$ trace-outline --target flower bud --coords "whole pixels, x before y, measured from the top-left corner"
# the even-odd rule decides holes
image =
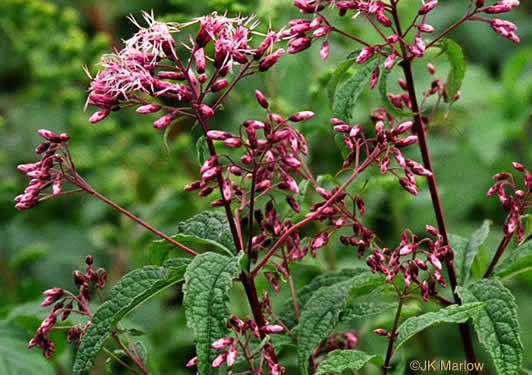
[[[285,52],[285,50],[281,48],[272,54],[268,56],[261,61],[259,65],[259,70],[262,72],[269,70],[272,66],[276,64],[278,60]]]
[[[237,356],[237,349],[235,345],[233,345],[229,350],[227,353],[227,363],[228,367],[232,367],[235,364]]]
[[[396,147],[400,147],[399,148],[403,147],[416,143],[418,140],[417,136],[409,136],[405,138],[400,140],[395,143]]]
[[[109,114],[110,112],[111,111],[107,109],[103,109],[95,113],[90,117],[89,122],[92,124],[98,123],[99,122],[106,118]]]
[[[147,114],[154,113],[160,110],[161,108],[161,106],[152,104],[147,104],[137,108],[136,112],[140,114]]]
[[[255,94],[256,98],[259,103],[262,107],[266,109],[269,107],[269,103],[267,98],[266,97],[261,91],[257,90],[256,89]]]
[[[201,104],[199,108],[199,110],[203,117],[208,118],[215,116],[213,115],[215,114],[213,109],[207,105],[203,104]]]
[[[314,112],[310,111],[303,111],[292,115],[289,119],[290,121],[294,122],[298,122],[310,119],[314,117]]]
[[[325,61],[327,58],[329,54],[330,49],[328,41],[324,41],[321,46],[320,51],[320,58]]]
[[[328,243],[329,238],[327,233],[325,232],[321,232],[323,233],[319,233],[312,241],[310,245],[311,249],[318,249],[324,246]]]
[[[61,140],[60,136],[53,132],[46,129],[39,129],[38,132],[42,137],[49,141],[53,143],[59,143],[62,141]]]
[[[266,325],[261,328],[261,329],[264,333],[269,334],[275,334],[280,333],[284,331],[284,329],[282,326],[278,325]]]
[[[356,61],[357,64],[362,64],[370,60],[375,54],[375,50],[374,48],[370,46],[371,47],[365,47],[361,52],[357,58]]]
[[[374,333],[381,336],[387,336],[389,335],[388,331],[387,331],[383,329],[376,329],[375,328]]]
[[[438,5],[438,1],[436,0],[432,0],[434,1],[430,1],[427,3],[420,9],[419,14],[422,15],[426,14],[432,10]]]
[[[391,53],[386,59],[384,65],[385,69],[389,70],[390,69],[392,68],[396,60],[396,56],[397,57],[395,53]]]
[[[224,140],[224,144],[228,147],[233,148],[237,148],[241,146],[242,144],[241,138],[231,137]]]
[[[211,89],[213,92],[217,92],[222,90],[226,88],[227,87],[229,83],[226,79],[223,79],[216,82],[212,85]]]
[[[154,128],[159,129],[167,127],[173,120],[174,119],[174,115],[172,114],[168,114],[164,116],[163,116],[154,122],[153,125]]]
[[[227,132],[215,130],[209,130],[206,135],[209,139],[218,140],[226,140],[226,139],[231,137],[231,134]]]
[[[218,350],[224,349],[226,347],[230,345],[234,342],[234,339],[231,337],[224,337],[222,338],[221,338],[212,343],[212,348]]]
[[[225,362],[227,357],[227,353],[223,353],[216,357],[212,363],[212,367],[215,368],[219,367]]]
[[[194,357],[190,360],[187,362],[186,367],[193,367],[197,365],[198,361],[198,357],[196,356]]]

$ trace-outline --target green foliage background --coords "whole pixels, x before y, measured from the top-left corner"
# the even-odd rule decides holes
[[[209,12],[256,13],[266,26],[270,17],[275,29],[300,16],[289,0],[235,1],[231,0],[171,1],[123,0],[1,0],[0,7],[0,330],[2,337],[29,339],[46,312],[38,307],[43,289],[57,286],[72,289],[71,270],[82,267],[84,256],[90,254],[110,271],[109,282],[113,285],[123,274],[150,262],[147,248],[155,237],[98,201],[78,195],[50,201],[22,214],[15,211],[12,198],[24,189],[26,178],[15,170],[18,163],[34,161],[39,128],[68,132],[79,171],[97,190],[169,234],[175,232],[177,223],[207,208],[208,203],[182,191],[184,186],[199,175],[194,145],[200,132],[185,120],[172,129],[167,140],[150,126],[154,118],[137,116],[133,111],[119,111],[95,126],[88,124],[89,113],[83,112],[89,80],[81,68],[85,63],[95,73],[98,58],[136,31],[126,17],[130,13],[139,18],[140,10],[153,8],[160,19],[182,22]],[[532,121],[532,5],[525,1],[509,18],[518,25],[522,43],[516,46],[492,32],[486,24],[468,24],[450,36],[464,48],[468,66],[460,101],[439,111],[431,125],[430,144],[450,232],[468,236],[487,218],[495,222],[486,246],[481,250],[489,260],[498,243],[504,213],[496,200],[484,198],[494,173],[510,169],[510,163],[518,160],[532,169]],[[327,119],[331,118],[326,86],[336,65],[358,46],[347,45],[344,40],[332,38],[330,58],[324,63],[319,59],[318,46],[295,56],[283,57],[274,70],[245,82],[230,96],[224,111],[216,116],[214,126],[220,129],[233,129],[244,120],[263,116],[251,94],[256,87],[269,94],[276,110],[282,113],[311,109],[318,115],[302,129],[311,146],[311,166],[319,174],[336,173],[342,161]],[[170,290],[129,317],[128,326],[148,333],[140,338],[149,349],[149,362],[154,374],[193,374],[183,366],[194,355],[191,329],[186,327],[179,289]],[[396,181],[371,173],[363,194],[369,214],[366,222],[391,244],[405,227],[418,231],[434,220],[427,188],[415,200],[402,191]],[[405,359],[461,359],[457,330],[434,328],[418,338],[418,344],[404,351]],[[299,288],[319,272],[354,264],[355,254],[334,239],[316,260],[309,259],[294,269]],[[532,273],[528,273],[507,283],[517,296],[525,354],[532,352],[532,304]],[[73,356],[72,349],[61,343],[48,369],[35,348],[30,354],[21,347],[19,355],[44,370],[38,373],[69,374]],[[360,344],[367,352],[384,351],[384,343],[368,334],[373,328],[389,325],[392,315],[382,314],[377,321],[369,320],[354,327],[361,335]],[[429,21],[438,28],[449,25],[464,13],[468,1],[443,1]],[[368,124],[368,111],[380,105],[378,92],[365,92],[354,114],[356,121]],[[371,40],[364,21],[352,22],[349,18],[340,20],[346,28]],[[426,88],[431,79],[421,62],[415,74],[419,87]],[[235,290],[232,309],[241,315],[249,313],[246,303]],[[445,57],[433,57],[440,76],[445,77],[448,69]],[[104,356],[97,362],[93,374],[105,374]],[[287,351],[284,362],[292,372],[294,352]],[[399,92],[392,73],[388,84],[392,91]],[[525,355],[525,367],[532,370],[532,355]],[[110,367],[110,372],[119,374],[121,369]],[[5,355],[0,341],[0,359]],[[269,287],[261,279],[260,288]],[[56,343],[64,339],[58,333]]]

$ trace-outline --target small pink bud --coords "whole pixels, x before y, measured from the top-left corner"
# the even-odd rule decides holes
[[[57,143],[61,142],[61,140],[60,136],[53,132],[49,130],[45,129],[41,129],[37,131],[42,137],[49,141],[53,143]]]
[[[227,363],[228,367],[232,367],[235,363],[237,358],[237,350],[236,346],[233,345],[229,350],[228,352],[227,359]]]
[[[199,181],[197,181],[185,186],[184,191],[187,192],[199,189],[200,187],[201,182]]]
[[[417,247],[413,244],[408,244],[406,245],[405,245],[399,249],[399,254],[400,256],[404,256],[409,254]]]
[[[205,72],[205,67],[206,69],[205,62],[205,58],[204,49],[202,48],[198,48],[194,54],[194,58],[196,62],[196,68],[197,72],[201,74]]]
[[[215,130],[209,130],[206,135],[207,135],[208,138],[215,140],[226,140],[226,139],[231,137],[231,134],[227,132]]]
[[[404,178],[400,178],[399,181],[401,185],[406,191],[415,196],[417,196],[418,192],[417,186],[409,180]]]
[[[372,73],[370,81],[370,88],[373,89],[377,86],[379,79],[380,71],[380,67],[379,69],[378,65]]]
[[[349,137],[356,138],[362,131],[362,127],[359,125],[355,125],[351,130],[349,135],[351,136]]]
[[[290,121],[294,122],[298,122],[310,119],[314,117],[314,112],[310,111],[303,111],[292,115],[289,119]]]
[[[479,8],[484,6],[485,4],[485,0],[476,0],[476,7]]]
[[[301,162],[295,157],[291,155],[287,155],[284,159],[284,162],[288,165],[293,168],[298,168],[301,166]]]
[[[106,118],[109,114],[110,112],[111,111],[107,109],[103,109],[95,113],[90,117],[89,122],[92,124],[98,123],[99,122]]]
[[[197,365],[198,361],[198,357],[196,356],[194,357],[190,360],[187,362],[186,367],[193,367]]]
[[[212,367],[215,368],[219,367],[225,362],[227,357],[227,353],[223,352],[225,353],[223,353],[216,357],[212,363]]]
[[[224,182],[222,189],[224,201],[230,201],[231,199],[232,191],[231,187],[231,183],[229,179],[226,179]]]
[[[56,179],[58,180],[55,180],[52,186],[52,192],[54,196],[56,196],[60,194],[62,190],[62,182],[60,179]]]
[[[435,268],[440,271],[442,270],[442,265],[438,258],[434,255],[433,254],[429,254],[428,256],[428,260],[432,263]]]
[[[416,143],[418,140],[417,136],[409,136],[396,142],[396,147],[403,147]]]
[[[516,170],[523,172],[525,171],[525,167],[521,164],[516,162],[513,162],[512,165]]]
[[[375,328],[374,333],[381,336],[387,336],[389,335],[388,331],[387,331],[383,329],[376,329]]]
[[[148,104],[137,108],[136,112],[140,114],[147,114],[154,113],[160,110],[161,108],[161,106],[152,104]]]
[[[329,54],[330,49],[328,41],[324,41],[321,46],[320,51],[320,57],[322,60],[326,60]]]
[[[268,56],[261,61],[259,65],[259,70],[262,72],[269,70],[274,64],[276,64],[280,56],[284,55],[285,51],[285,50],[281,48],[272,54]]]
[[[418,27],[418,28],[421,32],[430,33],[434,32],[434,27],[428,24],[420,24]]]
[[[357,58],[356,61],[357,64],[362,64],[370,60],[375,54],[375,50],[374,48],[370,46],[371,47],[365,47],[361,52]]]
[[[262,331],[267,334],[275,334],[280,333],[284,331],[284,329],[282,326],[278,325],[266,325],[261,328]]]
[[[259,103],[262,107],[266,109],[269,107],[269,103],[266,97],[261,91],[257,90],[256,89],[255,94],[256,98]]]
[[[413,125],[413,121],[405,121],[407,122],[400,123],[397,127],[392,130],[392,133],[397,136],[406,132],[411,129]]]
[[[154,122],[153,125],[154,128],[159,129],[167,127],[172,121],[174,119],[174,115],[172,114],[168,114],[164,116],[163,116]]]
[[[66,133],[62,133],[61,132],[60,137],[61,142],[68,142],[70,140],[70,136]]]
[[[212,348],[218,350],[224,349],[226,347],[230,345],[234,342],[234,339],[231,337],[224,337],[217,340],[212,343]]]
[[[385,27],[390,27],[392,24],[392,22],[390,18],[388,17],[383,13],[380,12],[376,14],[376,19]]]
[[[399,40],[399,36],[396,34],[394,34],[390,36],[385,39],[389,42],[387,43],[393,44],[398,42]]]
[[[321,232],[323,233],[319,233],[312,241],[310,246],[311,248],[312,249],[318,249],[324,246],[328,243],[329,238],[327,233],[325,232]]]
[[[429,63],[428,62],[427,67],[428,71],[433,75],[436,73],[436,70],[433,64]]]
[[[395,53],[391,53],[386,59],[384,65],[385,69],[389,69],[388,70],[392,68],[396,60],[396,56],[397,57]]]
[[[39,155],[43,153],[49,149],[51,145],[51,143],[49,142],[44,142],[37,147],[35,151],[36,154]]]
[[[242,144],[241,138],[231,137],[224,140],[224,144],[228,147],[233,148],[237,148],[241,146]]]
[[[514,216],[512,216],[509,220],[504,229],[504,231],[506,235],[510,235],[514,233],[517,227],[517,218]]]
[[[201,104],[199,108],[199,110],[203,117],[208,118],[213,117],[215,113],[213,109],[207,105],[203,104]]]
[[[433,226],[429,225],[426,225],[426,228],[427,232],[428,232],[433,235],[436,236],[439,234],[437,229]]]
[[[229,83],[226,79],[223,79],[216,82],[212,85],[211,89],[213,92],[217,92],[222,90],[226,88],[227,87]]]
[[[420,9],[419,14],[422,15],[426,14],[432,10],[438,5],[438,1],[436,0],[432,0],[434,1],[430,1],[427,3]]]
[[[320,27],[313,32],[313,37],[317,39],[322,37],[326,35],[330,32],[330,27],[326,26],[321,26],[323,27]],[[315,18],[318,19],[320,18]]]

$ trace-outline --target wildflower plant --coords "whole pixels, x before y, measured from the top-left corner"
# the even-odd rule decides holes
[[[176,235],[164,234],[95,190],[76,170],[67,135],[40,129],[44,142],[35,150],[42,160],[18,166],[31,180],[25,192],[15,198],[17,210],[27,210],[48,199],[72,193],[89,193],[162,238],[150,249],[159,253],[161,264],[149,265],[125,275],[98,308],[88,304],[94,292],[105,286],[106,271],[94,270],[92,257],[87,257],[87,273],[73,273],[79,296],[58,288],[45,291],[43,307],[54,306],[28,346],[40,346],[48,359],[55,349],[48,335],[58,318],[65,319],[71,312],[85,316],[86,324],[69,328],[68,341],[77,343],[73,374],[88,374],[100,349],[105,351],[134,374],[151,372],[119,321],[137,306],[167,287],[184,281],[184,306],[188,325],[195,333],[196,355],[183,361],[200,374],[286,374],[282,349],[294,345],[300,374],[343,373],[373,366],[386,375],[394,369],[397,350],[409,339],[429,326],[444,323],[457,323],[467,363],[478,363],[473,337],[474,330],[500,374],[519,374],[523,355],[516,307],[511,293],[499,279],[528,267],[527,240],[524,218],[531,205],[532,176],[523,164],[512,163],[517,174],[499,173],[487,196],[497,195],[507,214],[503,239],[483,278],[470,277],[472,263],[490,228],[486,223],[469,241],[452,241],[443,211],[427,135],[434,111],[441,105],[458,101],[465,70],[461,47],[446,36],[465,22],[488,23],[496,34],[517,43],[516,25],[497,17],[520,5],[518,0],[505,0],[490,4],[480,0],[469,0],[464,17],[443,31],[430,25],[430,14],[438,10],[438,0],[420,2],[416,17],[406,22],[400,13],[400,0],[376,1],[295,0],[293,6],[303,15],[283,27],[259,33],[257,18],[213,13],[186,23],[163,23],[156,20],[153,12],[142,14],[144,21],[129,17],[139,30],[118,50],[101,58],[99,72],[91,78],[86,106],[99,108],[88,121],[105,127],[105,119],[116,111],[134,110],[140,115],[157,114],[153,130],[169,128],[177,118],[191,118],[204,132],[199,142],[207,151],[199,170],[201,177],[184,188],[191,199],[208,199],[213,208],[180,224]],[[247,77],[268,71],[279,61],[319,43],[321,60],[335,52],[328,43],[332,35],[348,39],[357,49],[342,66],[360,65],[356,74],[335,87],[330,123],[324,124],[339,141],[344,161],[338,168],[338,178],[326,182],[314,175],[306,160],[312,152],[304,137],[304,123],[313,121],[314,113],[307,108],[295,113],[277,113],[271,99],[259,90],[251,93],[256,101],[256,114],[232,131],[213,121],[234,88]],[[433,204],[435,223],[427,223],[424,234],[405,228],[395,244],[379,239],[379,229],[365,221],[366,207],[363,190],[353,188],[369,168],[395,179],[407,195],[418,196],[425,180]],[[362,258],[364,267],[322,274],[300,291],[294,285],[293,264],[316,256],[326,245],[336,243],[354,249],[353,258]],[[362,332],[341,329],[343,323],[381,314],[395,308],[395,317],[391,327],[374,327],[374,335],[383,337],[382,351],[369,354],[356,349],[365,338]],[[383,106],[372,110],[368,123],[354,123],[352,112],[361,91],[379,88]],[[380,38],[379,42],[367,42],[335,25],[340,16],[367,20]],[[229,293],[234,281],[243,284],[251,315],[239,318],[229,310]],[[434,301],[438,310],[405,319],[402,314],[407,300]],[[413,62],[421,58],[433,80],[420,97],[415,86]],[[427,51],[433,49],[449,56],[450,72],[446,78],[439,77]],[[400,94],[387,89],[387,77],[391,70],[401,71]],[[289,288],[290,300],[277,307],[269,297],[284,288]],[[105,349],[104,343],[112,337],[130,362]],[[166,258],[173,248],[185,251],[184,257]],[[269,286],[261,290],[255,281],[264,276]],[[370,303],[390,294],[395,302]],[[309,208],[301,203],[304,196],[313,197]],[[499,262],[506,249],[512,249],[512,255]],[[213,250],[204,253],[199,245],[207,244]],[[413,160],[414,151],[420,150],[421,159]],[[472,375],[480,372],[475,368],[466,368]]]

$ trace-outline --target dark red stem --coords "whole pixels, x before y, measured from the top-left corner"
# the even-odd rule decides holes
[[[393,353],[393,348],[396,335],[394,334],[397,330],[401,312],[403,304],[403,298],[401,295],[399,298],[399,302],[396,313],[392,331],[390,332],[389,341],[387,352],[385,360],[383,367],[383,375],[386,375],[388,370]]]
[[[404,59],[401,64],[404,73],[408,88],[408,92],[412,105],[412,110],[415,114],[414,119],[414,129],[417,135],[420,149],[422,156],[424,167],[433,173],[427,178],[434,210],[440,233],[443,237],[444,241],[444,245],[449,245],[447,228],[434,172],[432,165],[425,129],[417,99],[412,71],[412,61],[405,41],[401,38],[401,48],[403,53]],[[470,327],[469,323],[464,323],[459,325],[460,333],[468,363],[476,363],[476,357],[473,345]],[[457,279],[452,257],[447,257],[446,261],[449,278],[455,303],[461,305],[461,300],[456,291],[457,283]],[[392,13],[399,35],[403,38],[399,16],[397,10],[396,1],[392,1]],[[478,375],[477,370],[471,370],[470,375]]]

